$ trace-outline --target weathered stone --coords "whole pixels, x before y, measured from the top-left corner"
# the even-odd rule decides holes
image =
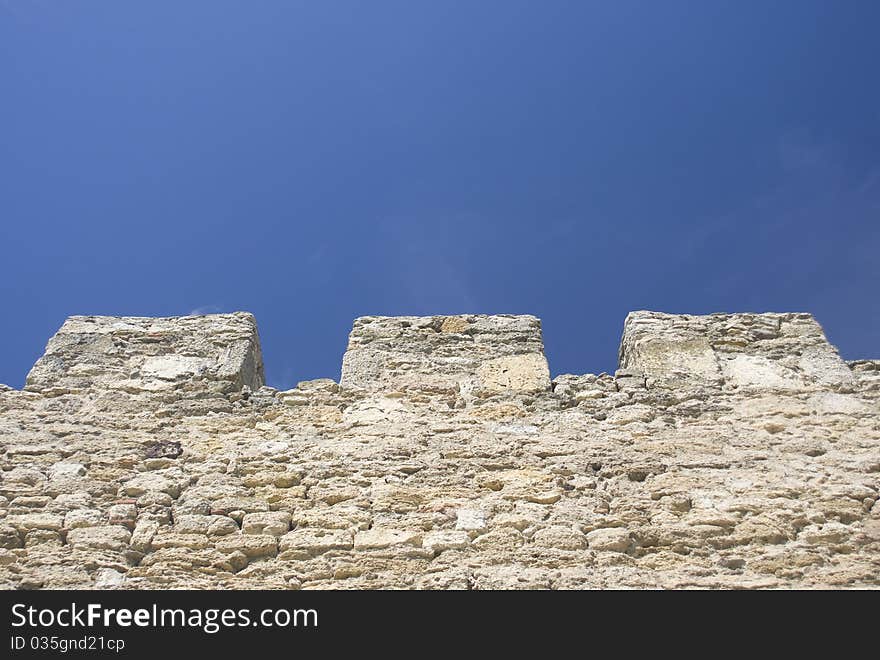
[[[525,540],[521,533],[517,529],[506,527],[499,527],[491,530],[473,540],[472,546],[478,550],[485,552],[509,552],[518,548],[524,544]]]
[[[590,548],[594,550],[603,551],[625,552],[631,547],[632,543],[631,533],[628,530],[619,528],[604,528],[591,531],[586,535]]]
[[[102,526],[100,527],[84,527],[71,530],[67,535],[67,542],[74,548],[121,551],[127,548],[131,535],[130,531],[120,526]]]
[[[580,550],[587,547],[587,539],[582,532],[559,526],[554,526],[538,530],[533,536],[532,540],[534,544],[541,546],[566,550]]]
[[[108,522],[112,525],[122,525],[133,529],[137,519],[138,511],[135,504],[117,504],[109,508],[107,512]]]
[[[91,527],[103,525],[106,521],[106,517],[100,510],[94,509],[75,509],[65,514],[63,526],[68,529],[73,529],[81,527]]]
[[[129,480],[122,486],[121,491],[125,496],[137,498],[149,492],[155,491],[167,494],[174,499],[180,494],[180,485],[173,480],[159,474],[153,473],[146,473],[136,476]]]
[[[235,521],[230,518],[223,516],[211,516],[211,520],[208,526],[207,533],[210,536],[223,536],[238,532],[239,528]]]
[[[428,533],[424,536],[422,546],[430,552],[439,553],[448,550],[460,550],[466,548],[470,541],[470,537],[466,531],[450,530],[441,530]]]
[[[278,541],[276,537],[272,535],[258,535],[236,534],[218,537],[215,541],[215,548],[219,551],[227,554],[235,552],[240,552],[249,558],[255,558],[273,556],[277,554]]]
[[[17,529],[11,525],[4,523],[0,523],[0,548],[11,549],[22,547],[23,543],[23,540],[21,535]]]
[[[144,553],[150,550],[152,540],[158,531],[160,526],[158,522],[151,520],[140,520],[137,524],[130,538],[130,545],[133,550]]]
[[[270,512],[264,512],[250,513],[244,516],[242,523],[242,532],[246,534],[266,534],[274,536],[281,536],[287,533],[290,528],[291,515],[287,512],[275,511]]]
[[[111,589],[119,587],[125,583],[125,574],[110,568],[102,568],[97,571],[96,570],[94,587],[97,589]]]
[[[37,392],[48,390],[83,391],[87,390],[158,391],[174,388],[179,381],[189,381],[198,387],[210,387],[224,392],[248,387],[258,390],[263,384],[263,368],[255,321],[250,314],[236,313],[221,315],[162,318],[79,316],[69,318],[50,341],[44,354],[27,376],[26,389]]]
[[[506,356],[484,361],[477,369],[478,384],[481,389],[493,392],[518,391],[528,392],[548,390],[550,383],[550,376],[547,362],[543,354],[535,353],[528,353],[521,355]]]
[[[40,470],[30,467],[15,467],[4,475],[4,481],[12,483],[17,483],[32,486],[36,486],[41,484],[46,481],[46,475]]]
[[[50,467],[48,475],[50,480],[66,479],[80,477],[86,475],[86,469],[82,464],[70,462],[59,462]]]
[[[735,387],[787,390],[800,390],[818,387],[851,388],[854,383],[853,375],[826,338],[820,326],[810,314],[716,314],[705,316],[672,315],[653,312],[633,312],[626,319],[620,350],[620,366],[645,374],[649,386],[718,385],[722,383]]]
[[[154,535],[151,540],[151,545],[153,549],[160,550],[166,548],[185,548],[193,550],[199,550],[207,548],[212,545],[207,536],[203,534],[190,534],[168,531],[164,531]]]
[[[27,547],[52,545],[61,546],[62,540],[60,533],[56,531],[41,529],[34,529],[26,533],[23,546]]]
[[[352,532],[345,530],[339,530],[315,528],[300,528],[284,535],[279,542],[279,559],[306,559],[333,550],[352,550],[354,543],[354,536]]]
[[[64,518],[58,515],[47,513],[28,513],[28,514],[8,516],[5,522],[15,528],[21,533],[25,533],[34,530],[43,530],[58,531],[62,529]]]
[[[179,533],[188,534],[206,534],[214,517],[208,515],[190,514],[176,515],[174,517],[174,530]]]
[[[471,509],[462,509],[457,512],[456,529],[460,530],[477,532],[482,531],[486,528],[486,517],[483,511]]]
[[[807,314],[726,314],[694,316],[636,312],[627,319],[615,374],[560,375],[549,381],[539,322],[534,317],[473,315],[358,319],[351,334],[340,385],[329,379],[306,381],[283,393],[263,385],[256,328],[249,314],[147,320],[74,317],[66,323],[33,370],[25,392],[0,387],[0,587],[105,589],[208,588],[455,588],[878,588],[880,538],[880,360],[842,361]]]
[[[418,532],[390,529],[378,528],[360,532],[355,535],[354,541],[355,549],[360,550],[377,550],[407,546],[418,547],[421,545],[422,535]]]
[[[343,362],[341,386],[391,390],[411,388],[438,391],[471,391],[479,387],[491,391],[544,391],[550,388],[549,372],[543,350],[540,321],[533,316],[486,316],[475,315],[451,317],[363,317],[355,320]]]

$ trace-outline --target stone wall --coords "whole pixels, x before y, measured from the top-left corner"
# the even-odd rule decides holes
[[[234,314],[166,319],[73,317],[65,322],[29,375],[24,391],[0,386],[0,585],[4,588],[353,588],[665,588],[878,587],[880,573],[880,360],[843,361],[809,314],[724,314],[697,316],[636,312],[626,318],[617,373],[549,376],[538,319],[531,316],[366,317],[355,320],[339,380],[318,379],[281,392],[264,385],[258,334],[251,314]]]

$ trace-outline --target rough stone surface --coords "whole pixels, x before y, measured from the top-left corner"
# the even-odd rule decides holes
[[[364,317],[356,319],[343,360],[341,386],[377,390],[418,389],[437,392],[445,391],[463,394],[523,391],[547,391],[550,387],[550,377],[547,362],[544,356],[540,322],[535,316],[501,316],[469,315],[440,317]]]
[[[673,387],[686,383],[697,383],[742,388],[800,390],[811,387],[852,390],[855,377],[828,341],[819,325],[810,314],[716,314],[705,316],[674,315],[651,312],[634,312],[627,316],[620,352],[620,367],[640,372],[653,384]]]
[[[609,588],[878,588],[880,582],[880,360],[843,361],[809,314],[724,314],[697,316],[636,312],[626,318],[617,373],[549,376],[538,319],[528,316],[367,317],[355,320],[339,381],[309,380],[284,393],[265,386],[255,321],[247,314],[157,319],[71,317],[53,338],[20,391],[0,386],[0,587],[11,589],[291,588],[548,589]]]
[[[131,393],[205,388],[225,392],[240,390],[243,385],[255,390],[263,385],[263,369],[255,319],[249,313],[221,315],[162,318],[74,316],[68,319],[47,345],[46,351],[27,376],[25,390],[50,394],[94,392],[113,390]]]

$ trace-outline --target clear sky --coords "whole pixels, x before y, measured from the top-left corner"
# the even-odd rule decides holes
[[[306,378],[337,377],[352,318],[365,314],[530,313],[541,316],[552,374],[613,371],[624,316],[634,308],[687,313],[726,311],[811,311],[847,359],[880,357],[880,3],[873,1],[499,1],[304,2],[0,0],[0,316],[0,381],[18,387],[53,332],[72,314],[163,315],[249,310],[258,318],[269,384],[285,389]]]

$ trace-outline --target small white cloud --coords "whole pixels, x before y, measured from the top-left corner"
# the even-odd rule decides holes
[[[195,316],[218,313],[222,311],[221,306],[214,304],[209,304],[211,305],[206,305],[195,308],[189,311],[188,315]]]

